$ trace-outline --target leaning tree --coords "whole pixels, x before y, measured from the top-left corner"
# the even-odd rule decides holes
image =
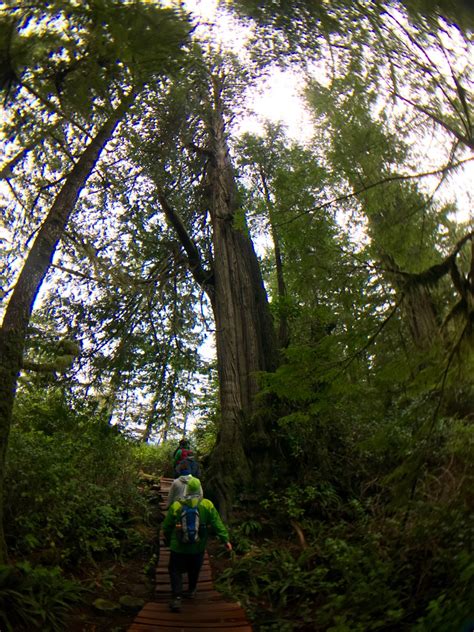
[[[1,171],[12,193],[12,202],[5,212],[4,220],[26,252],[19,252],[8,279],[12,286],[4,311],[0,335],[0,526],[3,515],[3,482],[6,453],[18,376],[22,369],[25,341],[34,304],[79,196],[94,170],[108,141],[147,81],[158,75],[170,72],[181,62],[189,31],[189,22],[176,12],[146,3],[123,4],[119,2],[79,4],[65,0],[58,0],[43,7],[14,2],[5,3],[0,16],[3,98],[7,161]],[[27,230],[36,235],[30,246],[31,233],[26,240],[15,219],[22,213],[26,216]],[[0,528],[0,563],[7,559],[2,525]]]

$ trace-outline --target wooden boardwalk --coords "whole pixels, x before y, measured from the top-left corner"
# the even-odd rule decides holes
[[[245,613],[239,604],[226,601],[223,596],[214,589],[209,558],[206,552],[197,587],[197,594],[194,600],[188,600],[183,598],[181,612],[177,613],[169,611],[169,604],[171,597],[170,585],[168,572],[169,548],[161,546],[159,563],[156,572],[156,600],[145,605],[137,616],[132,625],[128,628],[128,632],[252,632],[252,628],[247,619]],[[161,508],[165,511],[168,494],[173,479],[162,477],[160,485],[162,499]],[[186,577],[183,585],[186,589]]]

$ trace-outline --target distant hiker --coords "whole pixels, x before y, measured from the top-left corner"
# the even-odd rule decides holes
[[[227,529],[223,523],[217,510],[211,501],[200,496],[201,486],[199,479],[192,477],[187,484],[187,492],[184,498],[173,503],[169,508],[162,526],[165,545],[170,547],[169,571],[172,594],[170,605],[171,612],[180,612],[182,596],[194,599],[199,575],[203,562],[208,536],[208,528],[212,527],[218,538],[224,543],[227,550],[232,550]],[[188,591],[183,595],[183,573],[188,574]]]
[[[189,461],[185,460],[178,464],[178,478],[174,480],[170,488],[168,496],[167,507],[168,508],[176,501],[185,497],[187,493],[187,489],[188,483],[194,476],[189,467]],[[202,487],[200,485],[200,497],[202,500],[203,496]]]
[[[183,449],[190,449],[190,445],[188,440],[184,438],[181,438],[179,442],[177,447],[174,451],[172,456],[173,460],[175,463],[178,456],[179,451]]]
[[[189,442],[185,439],[181,439],[178,446],[173,455],[173,462],[174,478],[176,478],[180,475],[179,470],[179,466],[182,461],[189,460],[189,464],[188,468],[193,476],[200,477],[200,471],[199,466],[195,460],[193,452],[190,447]]]
[[[190,452],[192,453],[188,439],[180,439],[178,446],[173,453],[172,457],[173,461],[173,469],[175,469],[180,461],[187,457],[188,453]]]

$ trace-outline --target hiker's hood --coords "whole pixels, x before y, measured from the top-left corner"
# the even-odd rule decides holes
[[[187,484],[190,478],[191,478],[191,474],[189,472],[188,474],[184,474],[179,476],[179,482],[180,480],[183,484]]]
[[[202,493],[201,483],[199,479],[193,476],[190,476],[187,483],[187,488],[186,493],[191,495],[194,494],[198,493]]]
[[[200,480],[190,475],[187,479],[187,484],[184,497],[182,502],[191,507],[196,507],[202,497],[202,489],[201,485]]]

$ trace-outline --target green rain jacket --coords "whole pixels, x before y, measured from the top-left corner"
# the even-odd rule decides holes
[[[179,542],[176,530],[176,524],[179,523],[182,507],[182,503],[190,501],[186,499],[174,502],[169,508],[162,526],[165,543],[169,545],[171,550],[178,553],[185,553],[192,554],[201,553],[205,550],[209,533],[209,528],[212,528],[216,535],[224,544],[229,541],[229,535],[227,529],[221,519],[217,510],[211,501],[205,498],[200,501],[198,505],[200,524],[200,537],[199,541],[191,544]]]

